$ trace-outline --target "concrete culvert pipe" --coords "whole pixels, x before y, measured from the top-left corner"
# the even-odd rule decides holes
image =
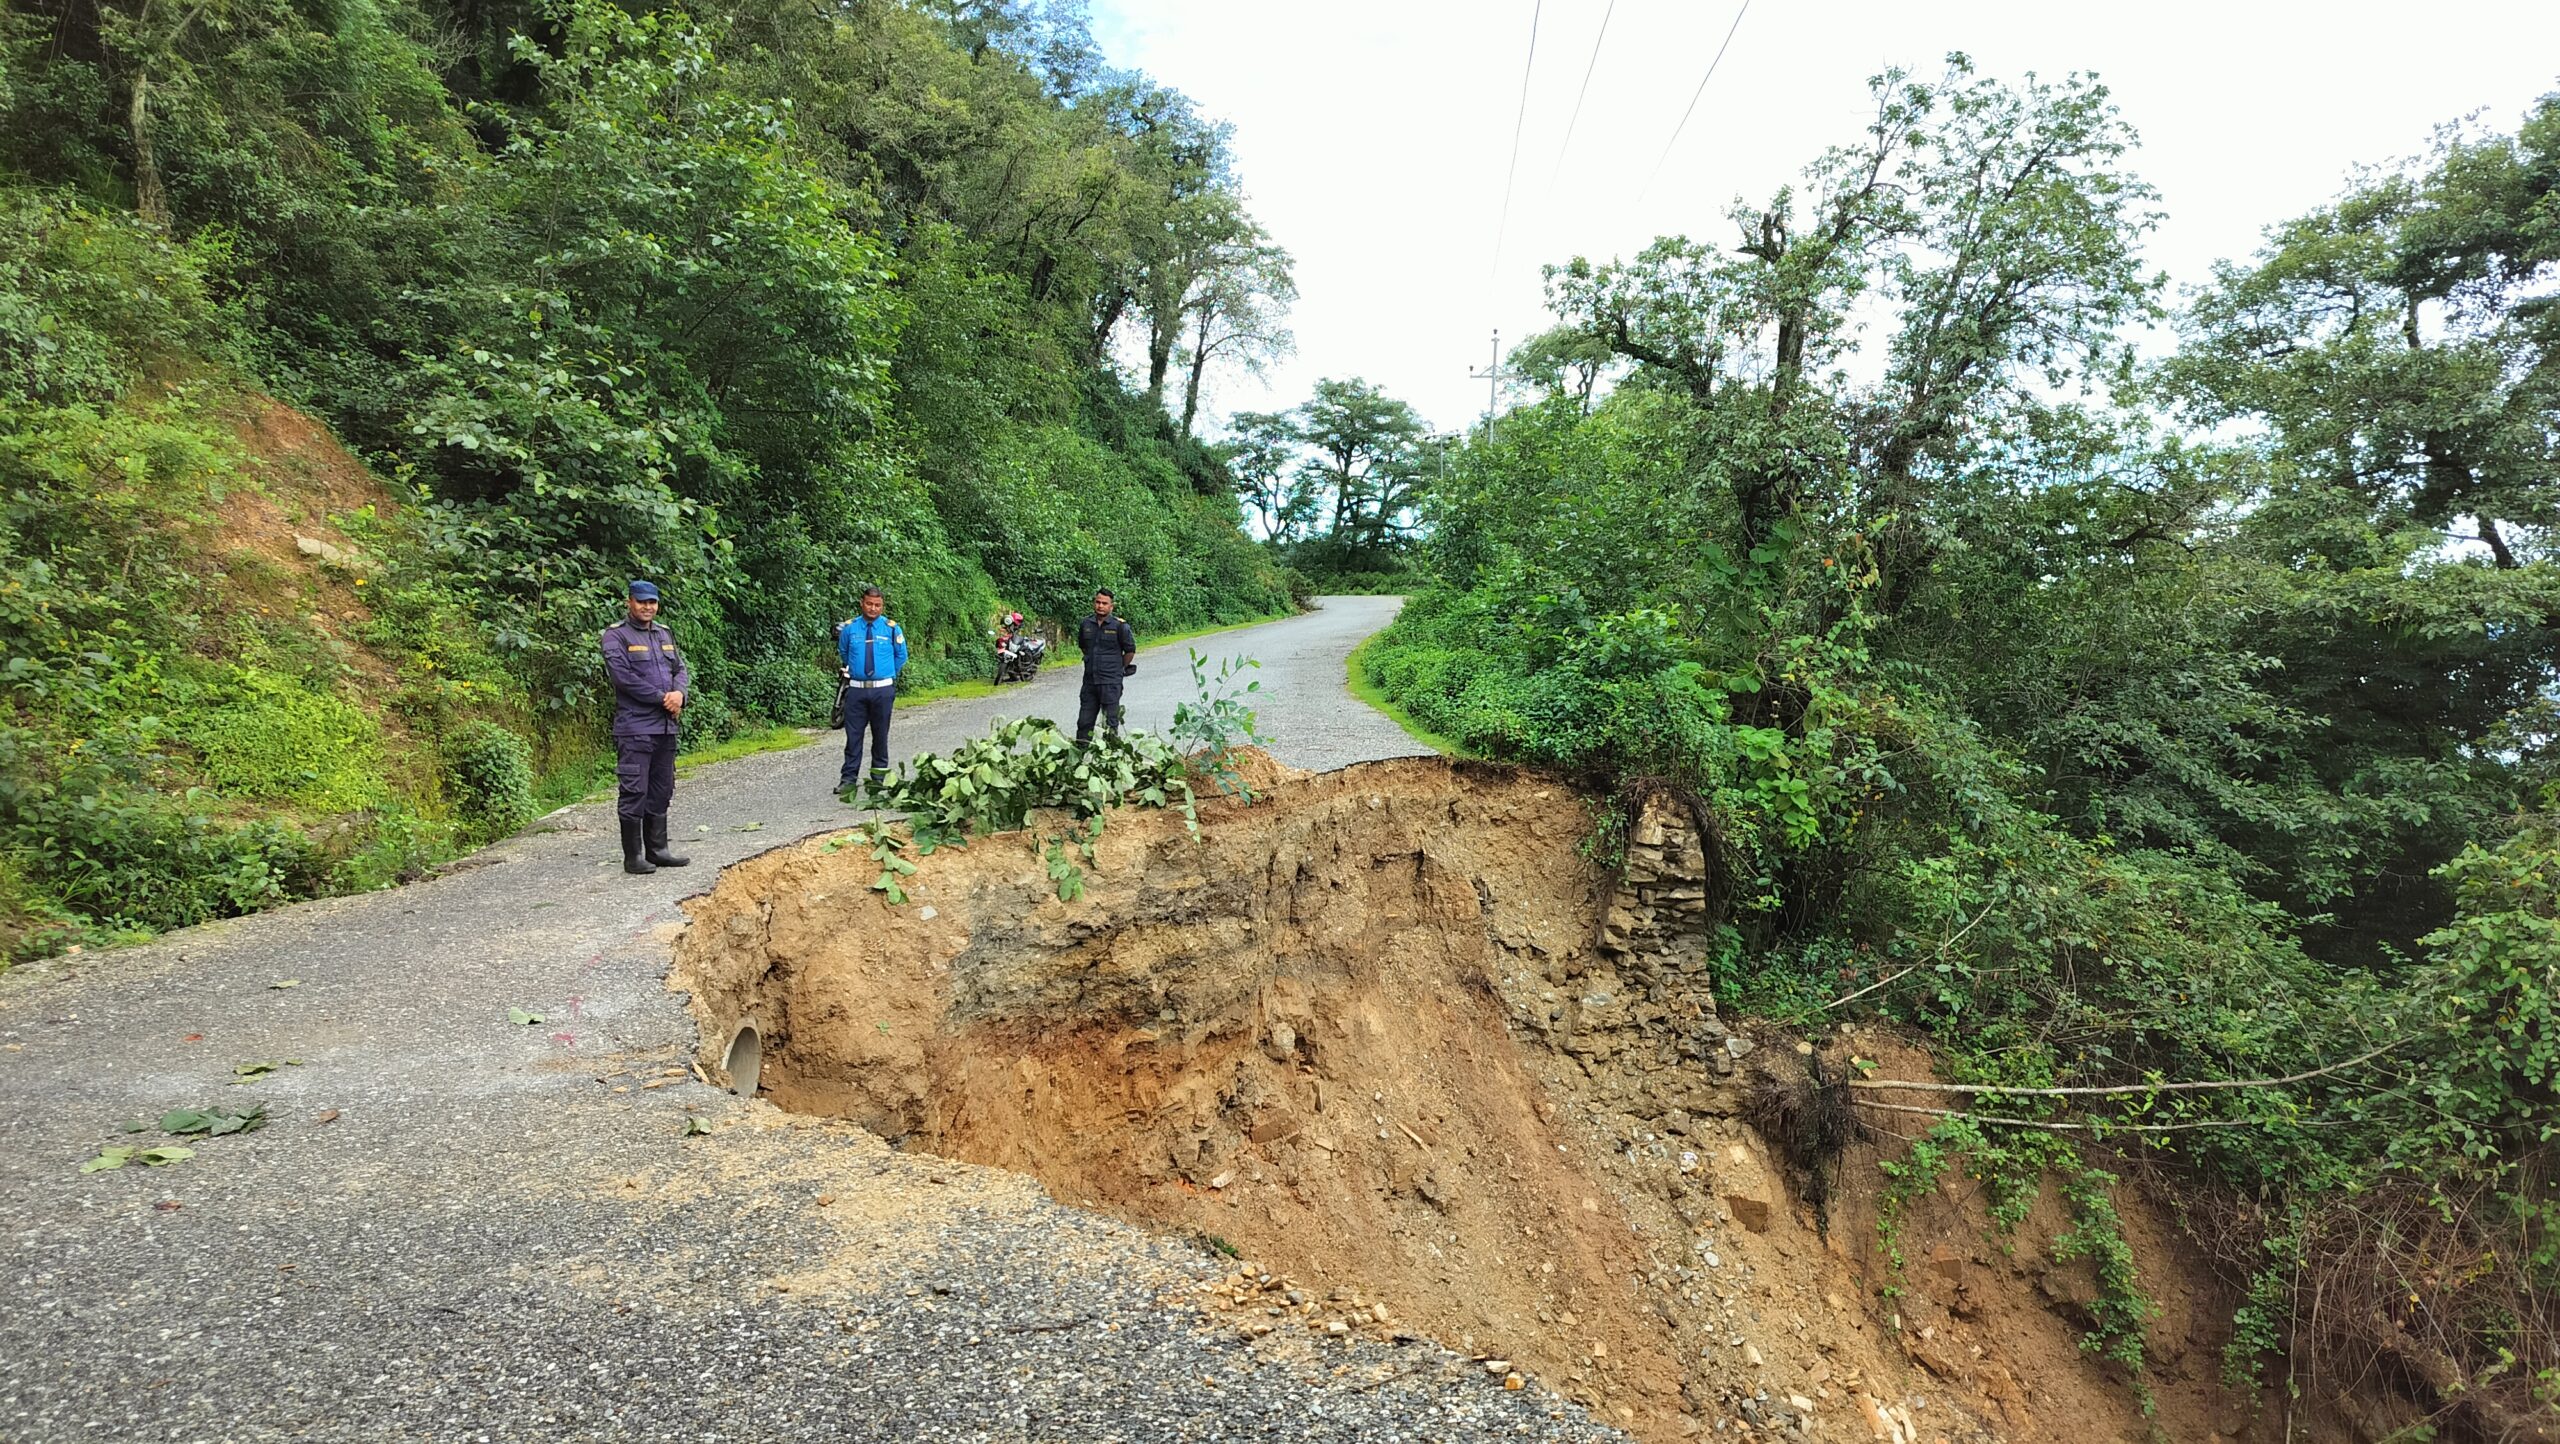
[[[745,1097],[753,1097],[758,1090],[761,1065],[761,1040],[753,1025],[741,1026],[731,1039],[725,1054],[723,1067],[729,1078],[732,1092]]]

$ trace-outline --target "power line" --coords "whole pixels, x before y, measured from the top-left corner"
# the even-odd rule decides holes
[[[1617,0],[1610,0],[1607,7],[1586,68],[1547,189],[1547,194],[1551,199],[1569,149],[1570,144],[1605,37]]]
[[[1658,177],[1720,63],[1749,7],[1750,0],[1742,0],[1731,26],[1674,131],[1655,167],[1636,199],[1640,202]]]
[[[1511,202],[1531,76],[1533,70],[1536,41],[1543,0],[1536,0],[1533,9],[1532,23],[1515,127],[1514,144],[1510,162],[1493,255],[1493,273],[1498,274],[1509,206]]]

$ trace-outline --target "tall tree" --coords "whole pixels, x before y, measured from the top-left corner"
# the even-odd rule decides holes
[[[1297,460],[1298,434],[1292,417],[1281,413],[1238,412],[1229,420],[1231,438],[1221,446],[1238,491],[1261,521],[1263,539],[1284,545],[1293,540],[1303,518],[1292,511],[1290,477]]]
[[[2140,272],[2134,246],[2153,221],[2150,189],[2120,166],[2133,138],[2100,84],[2081,76],[2014,87],[1974,77],[1969,59],[1954,54],[1938,82],[1890,70],[1870,83],[1875,103],[1863,141],[1828,152],[1810,168],[1801,207],[1795,187],[1730,212],[1740,234],[1730,253],[1678,237],[1660,240],[1630,263],[1575,262],[1550,271],[1550,298],[1567,321],[1691,399],[1702,419],[1698,465],[1722,477],[1733,501],[1740,552],[1758,552],[1815,488],[1842,483],[1853,468],[1865,481],[1858,504],[1879,516],[1909,511],[1923,467],[1955,465],[1997,412],[2031,407],[2038,395],[2113,363],[2120,323],[2145,313],[2157,284]],[[1835,376],[1852,305],[1879,290],[1893,317],[1885,377],[1873,388],[1849,388]],[[1920,568],[1930,540],[1904,525],[1886,542],[1884,563]]]
[[[1255,225],[1241,244],[1195,281],[1189,308],[1191,331],[1186,347],[1187,373],[1180,427],[1183,436],[1193,435],[1207,372],[1216,361],[1232,359],[1252,375],[1261,376],[1269,362],[1293,350],[1294,342],[1282,318],[1297,294],[1289,254],[1266,240]]]
[[[1232,127],[1202,117],[1186,96],[1159,88],[1139,96],[1125,112],[1139,188],[1126,215],[1135,275],[1131,290],[1144,330],[1147,393],[1160,401],[1202,279],[1232,264],[1262,238],[1244,209],[1234,178],[1229,143]]]
[[[2477,542],[2502,569],[2542,550],[2560,516],[2560,430],[2560,310],[2550,292],[2560,273],[2560,230],[2549,218],[2560,183],[2560,94],[2542,100],[2515,136],[2446,137],[2424,165],[2372,175],[2335,205],[2277,227],[2255,266],[2224,266],[2194,311],[2192,341],[2175,370],[2192,415],[2205,425],[2245,417],[2264,422],[2279,447],[2305,470],[2359,496],[2378,521],[2401,519]]]
[[[1360,378],[1319,380],[1310,398],[1295,411],[1297,437],[1313,454],[1301,469],[1300,480],[1308,495],[1329,504],[1328,539],[1340,552],[1374,564],[1391,535],[1401,532],[1419,498],[1419,470],[1414,451],[1428,429],[1413,408]]]
[[[1608,343],[1588,330],[1560,325],[1532,336],[1515,346],[1508,355],[1513,390],[1534,397],[1570,395],[1579,411],[1588,415],[1599,381],[1622,359]]]
[[[2547,219],[2560,183],[2560,96],[2538,103],[2514,136],[2446,135],[2426,158],[2364,176],[2337,203],[2275,227],[2252,264],[2223,266],[2188,316],[2186,343],[2165,372],[2168,392],[2195,425],[2234,430],[2249,483],[2235,510],[2250,569],[2229,604],[2247,645],[2275,661],[2257,684],[2277,703],[2309,720],[2309,736],[2248,769],[2305,775],[2332,804],[2316,828],[2235,817],[2225,834],[2331,913],[2312,936],[2341,955],[2402,947],[2450,908],[2450,885],[2431,875],[2496,816],[2525,804],[2533,777],[2548,775],[2554,731],[2548,701],[2560,675],[2560,361],[2560,242]]]

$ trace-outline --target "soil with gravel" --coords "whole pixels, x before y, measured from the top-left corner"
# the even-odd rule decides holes
[[[1787,1118],[1810,1116],[1814,1077],[1929,1080],[1928,1055],[1879,1029],[1795,1041],[1725,1019],[1674,935],[1637,945],[1618,905],[1623,878],[1585,855],[1593,814],[1577,791],[1518,769],[1430,758],[1363,763],[1315,776],[1253,766],[1261,798],[1203,807],[1195,830],[1172,812],[1117,812],[1086,857],[1081,895],[1058,897],[1037,828],[923,856],[896,904],[871,886],[879,866],[863,849],[816,841],[755,858],[696,900],[672,977],[702,1026],[698,1063],[717,1078],[751,1029],[768,1099],[909,1145],[1035,1176],[1057,1197],[1236,1251],[1230,1272],[1192,1287],[1189,1300],[1270,1357],[1327,1361],[1357,1341],[1435,1340],[1521,1392],[1546,1387],[1651,1444],[1722,1434],[1906,1444],[2003,1439],[2029,1444],[2272,1437],[2270,1418],[2218,1382],[2232,1301],[2159,1210],[2128,1188],[2118,1200],[2158,1312],[2146,1332],[2153,1414],[2125,1376],[2081,1349],[2097,1295],[2094,1265],[2057,1245],[2070,1222],[2053,1188],[2013,1233],[1993,1229],[1982,1185],[1958,1173],[1909,1202],[1898,1238],[1911,1267],[1896,1273],[1878,1249],[1881,1129],[1838,1160],[1832,1202],[1818,1210],[1791,1186]],[[1653,823],[1628,834],[1672,856]]]
[[[851,1124],[790,1116],[707,1085],[694,1070],[695,1026],[663,984],[686,895],[710,886],[719,867],[850,818],[829,793],[838,762],[832,740],[704,770],[680,784],[674,818],[696,865],[639,879],[620,874],[609,804],[577,806],[428,883],[299,906],[0,978],[0,1290],[0,1438],[18,1444],[76,1440],[1436,1440],[1612,1437],[1580,1411],[1540,1389],[1511,1390],[1437,1344],[1354,1338],[1302,1353],[1255,1347],[1182,1307],[1225,1263],[1198,1246],[1054,1202],[1023,1176],[898,1151]],[[1393,599],[1346,598],[1313,614],[1196,644],[1263,659],[1263,720],[1282,761],[1314,768],[1420,750],[1342,687],[1344,655],[1392,614]],[[938,703],[899,716],[896,753],[947,746],[1003,715],[1072,716],[1071,668],[986,699]],[[186,1141],[195,1155],[165,1167],[79,1172],[102,1147],[169,1141],[121,1126],[183,1107],[257,1105],[270,1121],[259,1130]],[[1159,726],[1190,686],[1178,649],[1151,657],[1131,687],[1133,723]]]

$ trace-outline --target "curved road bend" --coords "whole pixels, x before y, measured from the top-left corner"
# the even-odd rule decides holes
[[[1018,1176],[893,1152],[859,1129],[780,1116],[679,1076],[693,1029],[662,982],[683,896],[706,886],[718,866],[849,817],[828,793],[838,761],[834,738],[701,771],[680,785],[675,823],[697,866],[640,879],[621,876],[609,803],[572,807],[443,877],[397,891],[309,903],[0,979],[0,1441],[463,1440],[1349,1440],[1608,1437],[1532,1392],[1507,1395],[1420,1344],[1293,1364],[1154,1302],[1216,1268],[1199,1251],[1054,1202]],[[1356,599],[1200,644],[1263,658],[1264,722],[1282,759],[1316,768],[1417,749],[1342,687],[1344,653],[1393,614],[1393,599]],[[193,1159],[165,1168],[77,1173],[102,1144],[157,1141],[116,1127],[175,1107],[257,1102],[273,1120],[260,1131],[195,1142]],[[1002,714],[1072,715],[1075,676],[1066,668],[1024,687],[902,714],[892,735],[904,752],[950,745]],[[1161,726],[1190,685],[1179,647],[1148,657],[1131,689],[1136,722]],[[242,1087],[225,1086],[250,1062],[284,1065]],[[693,1111],[718,1131],[682,1137]]]

